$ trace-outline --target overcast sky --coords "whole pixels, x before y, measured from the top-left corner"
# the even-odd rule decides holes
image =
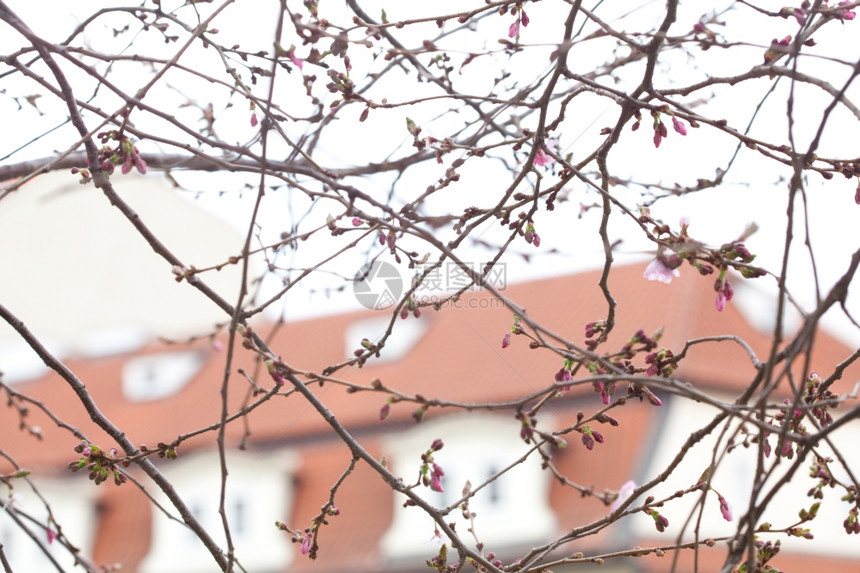
[[[747,243],[760,265],[777,272],[784,243],[788,170],[751,153],[741,153],[724,186],[681,199],[661,201],[652,213],[674,227],[683,215],[691,220],[690,234],[714,246],[739,236],[751,221],[761,228]],[[584,188],[571,189],[570,200],[550,215],[542,211],[535,219],[543,241],[540,251],[523,244],[515,245],[506,260],[509,280],[517,281],[592,268],[602,262],[602,248],[596,233],[598,214],[592,211],[578,221],[579,203],[592,203],[598,196]],[[725,165],[734,148],[729,139],[705,129],[691,130],[685,139],[672,133],[659,149],[654,149],[648,127],[621,139],[610,157],[610,165],[640,180],[659,179],[668,184],[692,185],[698,178],[714,178],[714,168]],[[824,293],[842,273],[858,243],[856,232],[860,207],[853,203],[857,181],[837,177],[828,183],[812,173],[807,180],[810,237],[817,254],[818,269]],[[703,68],[728,76],[753,66],[770,39],[797,31],[793,19],[777,21],[764,33],[754,28],[762,22],[750,16],[749,9],[725,14],[726,26],[720,31],[733,38],[755,39],[762,44],[749,47],[750,60],[729,59],[719,50],[706,51],[695,60],[667,60],[663,80],[679,85],[701,75]],[[367,124],[384,137],[375,146],[367,129],[343,122],[341,133],[361,144],[326,148],[333,162],[363,163],[381,148],[392,148],[386,134],[397,133],[408,150],[408,138],[402,130],[405,111],[386,115],[374,114]],[[93,5],[54,0],[8,2],[36,31],[51,40],[61,41]],[[713,90],[706,113],[712,116],[724,115],[732,125],[743,128],[772,83],[765,79],[731,89]],[[590,149],[602,125],[613,125],[617,110],[613,104],[596,100],[592,109],[568,120],[557,135],[562,152]],[[219,24],[223,40],[235,38],[246,48],[266,49],[272,40],[267,29],[274,21],[238,2]],[[0,111],[9,134],[31,134],[58,124],[47,97],[38,101],[46,116],[26,106],[19,113],[13,101],[2,97]],[[820,155],[860,156],[856,119],[839,108],[828,125]],[[556,9],[565,7],[561,2],[527,4],[532,24],[522,32],[522,43],[546,44],[547,55],[553,49],[550,40],[558,31]],[[494,196],[510,182],[508,172],[462,169],[463,205],[487,194]],[[798,143],[809,141],[829,100],[813,90],[799,90],[795,132]],[[196,201],[245,233],[251,193],[239,197],[235,190],[226,197],[205,197]],[[391,21],[456,6],[463,2],[390,2],[364,1],[368,14],[378,15],[384,6]],[[283,219],[297,208],[285,194],[269,194],[261,219],[264,239],[274,239],[284,230]],[[786,135],[784,95],[789,83],[784,81],[757,120],[752,133]],[[611,228],[613,238],[622,239],[618,261],[647,260],[650,245],[639,239],[633,226],[617,217]],[[793,250],[798,265],[789,283],[798,297],[808,305],[814,300],[806,254],[802,253],[803,227],[798,226]],[[856,36],[844,34],[850,24],[828,26],[835,32],[821,36],[819,53],[836,53],[847,61],[858,60]],[[334,303],[317,293],[308,300],[291,295],[290,317],[356,306],[349,295]],[[182,176],[181,182],[198,190],[233,190],[242,178],[220,175]],[[654,0],[634,7],[635,16],[649,26],[658,20],[665,2]],[[511,72],[537,76],[551,66],[548,60],[511,61]],[[423,188],[439,176],[433,165],[411,169],[404,178]],[[255,134],[247,120],[248,111],[239,109],[232,125],[237,139]],[[5,163],[50,153],[58,139],[5,159]],[[690,26],[703,14],[685,2],[676,29]],[[13,32],[0,34],[0,50],[7,54],[22,42]],[[499,226],[488,222],[480,237],[496,244],[505,235]],[[104,37],[93,32],[87,39],[95,45],[112,42],[110,26],[103,26]],[[367,188],[384,191],[391,178],[359,182]],[[832,82],[840,87],[845,77],[845,67],[833,66]],[[478,90],[486,79],[476,67],[467,74]],[[7,141],[0,150],[1,157],[26,140],[19,138]],[[615,7],[601,6],[601,15],[611,23],[616,22]],[[766,292],[775,292],[773,279],[759,279],[756,286]],[[587,67],[589,53],[578,52],[572,65]],[[427,123],[425,133],[444,133],[444,123]],[[360,255],[340,271],[347,276],[361,264]],[[618,195],[633,206],[635,195],[617,187]],[[819,71],[829,64],[823,59],[803,62]],[[326,13],[330,18],[349,18],[345,9]],[[850,297],[849,308],[860,315],[857,295]],[[843,334],[847,332],[844,321],[834,323]],[[479,259],[485,252],[476,247],[472,255]],[[331,10],[337,3],[325,2],[322,10]],[[99,2],[99,6],[118,5],[122,2]],[[687,266],[681,272],[695,272]]]

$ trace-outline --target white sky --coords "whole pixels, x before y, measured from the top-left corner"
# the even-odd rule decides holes
[[[756,222],[761,230],[746,242],[759,264],[775,272],[779,267],[784,238],[788,169],[744,151],[727,179],[730,184],[681,199],[661,201],[651,212],[674,227],[682,215],[691,218],[691,235],[715,246],[738,236],[750,222]],[[581,221],[576,218],[580,202],[592,203],[598,196],[578,183],[570,186],[570,202],[558,205],[552,215],[541,210],[534,220],[543,242],[540,250],[517,241],[506,259],[509,280],[518,281],[593,267],[603,260],[597,235],[598,213],[590,212]],[[647,117],[636,134],[626,133],[610,156],[610,167],[639,179],[691,185],[699,178],[713,178],[715,166],[724,166],[734,147],[729,138],[708,129],[691,130],[685,139],[672,132],[658,150],[653,147]],[[855,231],[860,210],[853,200],[856,181],[837,177],[827,183],[813,173],[808,177],[809,229],[824,293],[840,275],[858,244]],[[456,120],[430,121],[434,112],[414,108],[372,113],[366,125],[353,121],[361,109],[345,110],[332,139],[322,146],[334,166],[383,158],[397,141],[407,153],[411,142],[403,127],[405,116],[413,117],[429,135],[444,135],[456,126]],[[728,26],[714,28],[732,38],[754,39],[757,45],[748,48],[749,60],[729,58],[716,47],[685,61],[680,55],[667,59],[665,81],[686,84],[706,70],[715,75],[740,73],[758,60],[771,38],[797,33],[794,19],[773,22],[740,9],[724,16]],[[526,4],[532,24],[521,31],[523,44],[543,44],[544,62],[535,56],[515,58],[506,65],[511,73],[535,78],[550,68],[548,56],[557,27],[559,1]],[[617,113],[614,105],[593,97],[594,106],[586,112],[578,105],[557,133],[562,152],[573,152],[575,161],[599,139],[599,128],[613,124]],[[243,177],[225,174],[184,176],[180,180],[191,188],[229,191],[229,196],[202,199],[198,201],[245,233],[253,193],[245,191],[240,199],[235,191]],[[55,42],[65,37],[79,18],[70,11],[91,11],[92,4],[77,5],[58,0],[18,1],[9,5],[39,33]],[[467,161],[455,194],[448,193],[427,203],[449,209],[487,203],[509,184],[510,174],[502,170],[475,169]],[[272,19],[238,1],[217,24],[222,42],[235,41],[248,49],[265,49],[270,45]],[[713,95],[705,114],[725,117],[735,127],[744,128],[754,107],[771,85],[766,79],[728,89],[715,89],[697,96]],[[44,117],[26,105],[20,112],[8,98],[0,98],[0,111],[9,132],[33,134],[56,125],[53,105],[46,96],[38,101]],[[840,108],[831,120],[819,155],[860,156],[855,119]],[[274,240],[305,207],[286,193],[269,193],[261,219],[264,239]],[[857,59],[856,23],[829,25],[814,53],[834,53],[849,61]],[[383,5],[391,21],[464,5],[450,0],[442,3],[364,1],[365,11],[377,18]],[[797,141],[808,142],[826,101],[816,90],[798,89]],[[307,298],[290,294],[289,317],[355,307],[350,294],[333,301],[318,293]],[[785,136],[785,99],[775,94],[752,131],[765,139]],[[612,237],[624,239],[619,261],[648,258],[640,252],[650,246],[637,238],[631,224],[617,217],[611,227]],[[241,142],[255,135],[247,120],[250,113],[244,102],[239,101],[218,120],[225,131]],[[813,290],[801,244],[803,228],[796,228],[796,266],[790,285],[797,296],[810,305]],[[474,46],[463,46],[464,52],[494,45],[495,39],[504,36],[511,19],[509,15],[481,23]],[[606,57],[599,43],[573,50],[570,66],[576,71],[587,71]],[[443,173],[444,166],[426,165],[408,170],[402,181],[422,190]],[[474,63],[461,79],[477,93],[485,93],[493,79]],[[637,17],[648,26],[657,21],[665,2],[654,0],[632,7]],[[699,8],[685,4],[674,31],[685,32],[702,14]],[[813,58],[802,63],[817,72],[830,66],[834,85],[841,86],[846,70]],[[70,137],[52,140],[5,162],[49,154],[53,146],[68,144]],[[117,45],[107,24],[101,33],[86,36],[94,48]],[[480,236],[494,245],[506,236],[497,224],[488,224]],[[380,195],[386,192],[389,176],[374,181],[360,180],[362,188]],[[0,50],[7,53],[21,43],[14,33],[0,33]],[[349,18],[345,7],[340,15],[330,1],[321,4],[331,21]],[[361,263],[360,255],[337,269],[349,277]],[[315,256],[334,246],[321,237],[313,245]],[[599,13],[611,24],[618,21],[612,7],[602,6]],[[328,275],[313,281],[320,288],[341,284]],[[25,140],[19,137],[0,146],[0,157]],[[166,110],[182,103],[182,97],[164,94]],[[631,207],[636,202],[634,193],[615,188]],[[773,293],[773,280],[760,278],[755,285]],[[203,106],[211,90],[190,93]],[[199,53],[201,69],[212,64],[211,54]],[[297,74],[283,88],[287,93],[299,87]],[[421,42],[416,32],[402,37],[407,44]],[[353,52],[354,70],[362,70],[362,56]],[[131,80],[120,72],[117,76],[141,86],[148,76]],[[860,315],[856,294],[848,306]],[[255,93],[265,94],[265,81],[261,79]],[[473,249],[475,258],[484,259],[486,251]],[[836,322],[836,328],[846,335],[845,322]],[[124,2],[99,2],[100,8]],[[308,263],[298,253],[295,265]],[[308,48],[299,46],[296,53],[301,57]],[[710,279],[703,279],[703,288],[710,288]],[[517,253],[529,254],[527,264]],[[163,47],[152,43],[153,53]],[[324,210],[313,217],[324,218]]]

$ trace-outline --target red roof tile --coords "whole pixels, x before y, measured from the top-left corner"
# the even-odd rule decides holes
[[[550,384],[562,360],[549,352],[530,350],[526,336],[514,336],[510,348],[501,350],[501,338],[511,327],[512,313],[505,309],[450,309],[443,312],[425,311],[420,319],[428,325],[426,332],[402,360],[341,369],[334,376],[367,385],[376,377],[387,386],[405,394],[422,393],[425,398],[469,402],[500,401],[523,397]],[[618,322],[605,348],[616,350],[640,327],[648,334],[665,327],[662,344],[679,353],[686,339],[732,333],[747,341],[762,360],[768,354],[770,335],[754,330],[733,303],[722,313],[715,312],[710,281],[687,272],[668,286],[643,280],[641,265],[613,268],[609,284],[618,302]],[[84,382],[104,414],[121,425],[131,440],[151,446],[218,421],[221,406],[218,391],[223,380],[226,354],[197,343],[208,359],[202,371],[173,397],[147,402],[129,403],[121,394],[121,371],[127,355],[89,361],[70,360],[67,364]],[[290,525],[308,524],[328,497],[328,490],[349,463],[349,451],[327,430],[327,425],[298,394],[273,398],[247,417],[253,447],[292,447],[304,453],[296,478],[298,492]],[[382,481],[361,463],[343,486],[336,503],[344,509],[322,532],[320,542],[327,546],[317,562],[296,561],[290,570],[326,572],[335,570],[374,571],[384,566],[378,552],[378,540],[390,523],[394,498]],[[577,344],[583,344],[585,323],[605,317],[607,305],[596,285],[600,274],[593,272],[510,286],[503,294],[526,308],[530,317]],[[620,409],[618,416],[627,439],[608,439],[594,454],[601,463],[590,463],[581,447],[558,451],[555,460],[561,472],[580,485],[618,488],[641,464],[656,409],[646,404]],[[366,311],[287,324],[273,333],[271,345],[289,365],[316,373],[343,360],[360,341],[344,343],[342,333],[354,321],[380,315]],[[414,405],[395,402],[385,423],[377,417],[386,397],[373,392],[347,393],[342,386],[329,382],[310,385],[336,416],[375,455],[381,455],[379,437],[385,431],[401,431],[410,421]],[[133,570],[148,542],[136,515],[142,509],[140,495],[121,500],[119,492],[105,493],[96,554],[99,561],[124,560]],[[734,391],[744,388],[756,373],[746,353],[731,341],[692,348],[676,374],[698,386]],[[10,451],[20,464],[34,469],[47,466],[61,467],[73,459],[76,440],[31,405],[27,422],[42,426],[46,439],[38,442],[17,431],[18,419],[9,411],[0,418],[0,436],[18,435]],[[52,375],[41,380],[18,384],[15,389],[49,405],[55,415],[84,432],[94,442],[109,448],[105,434],[93,425],[67,385]],[[608,513],[603,504],[555,481],[550,494],[562,530]],[[598,399],[590,387],[573,389],[565,398],[549,405],[560,427],[574,423],[577,410]],[[826,371],[852,351],[823,332],[818,338],[812,367]],[[255,369],[253,354],[238,346],[234,374],[240,366],[267,388],[272,383],[264,367]],[[249,389],[240,375],[232,375],[231,412],[241,405]],[[179,447],[180,453],[215,442],[211,433]],[[234,422],[227,431],[233,444],[237,444],[246,428]],[[584,541],[583,547],[597,547],[607,543],[606,533]],[[859,378],[857,366],[845,374],[849,381]],[[172,347],[154,346],[145,352],[172,351]],[[427,417],[444,415],[445,409],[431,409]],[[470,292],[464,299],[473,300],[484,295]],[[647,564],[668,562],[650,557]],[[263,324],[258,329],[266,335],[270,327]]]

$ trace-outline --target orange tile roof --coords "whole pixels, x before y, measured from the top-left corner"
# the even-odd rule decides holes
[[[422,393],[425,398],[468,402],[499,401],[524,396],[551,383],[562,362],[558,355],[529,349],[526,337],[514,335],[511,347],[501,350],[501,337],[510,329],[512,317],[508,309],[459,309],[436,312],[426,308],[420,319],[428,324],[427,331],[402,360],[342,369],[335,376],[368,385],[376,377],[387,386],[408,394]],[[771,335],[756,331],[731,302],[723,313],[715,312],[710,279],[696,276],[690,269],[669,285],[644,281],[642,265],[613,268],[609,284],[618,302],[618,323],[605,348],[616,350],[640,327],[649,335],[659,328],[666,328],[660,344],[680,352],[685,339],[731,333],[745,339],[760,357],[766,356]],[[151,446],[219,420],[219,390],[227,356],[202,343],[194,344],[208,358],[202,371],[174,397],[135,404],[124,399],[121,388],[121,369],[128,356],[115,356],[92,361],[70,360],[67,364],[85,383],[104,414],[121,425],[132,442]],[[349,462],[349,453],[306,402],[295,395],[274,398],[254,411],[247,421],[253,448],[292,447],[303,453],[291,526],[308,523],[328,496],[328,490]],[[393,502],[386,485],[361,463],[337,499],[345,510],[324,529],[320,541],[328,546],[313,565],[302,559],[290,566],[294,571],[373,571],[382,566],[377,541],[390,522]],[[606,303],[597,287],[598,271],[508,286],[504,294],[528,310],[529,316],[577,344],[583,344],[585,323],[605,317]],[[292,366],[316,372],[343,360],[360,341],[344,345],[342,333],[350,323],[379,314],[360,312],[290,323],[271,333],[268,325],[257,327],[264,334],[272,334],[271,347]],[[378,438],[388,431],[400,431],[412,424],[413,404],[395,403],[385,423],[377,419],[386,397],[373,392],[348,393],[334,383],[310,385],[336,416],[373,454],[381,454]],[[559,451],[556,459],[559,469],[579,484],[618,487],[631,476],[647,454],[639,440],[609,438],[593,453],[601,463],[585,463],[581,446]],[[746,354],[731,342],[693,348],[676,375],[696,385],[738,392],[756,373]],[[18,432],[18,421],[9,409],[0,419],[0,436],[18,435],[9,451],[21,465],[32,468],[61,467],[76,457],[72,449],[78,441],[31,406],[27,422],[41,426],[46,438],[39,442]],[[97,554],[100,561],[123,560],[127,571],[134,571],[146,544],[145,534],[123,543],[119,538],[128,534],[131,510],[117,510],[117,492],[104,492]],[[15,389],[49,405],[56,416],[82,430],[92,441],[106,448],[112,445],[101,430],[94,427],[66,384],[51,375],[40,380],[15,385]],[[550,495],[563,529],[607,513],[602,503],[555,483]],[[599,400],[589,387],[574,390],[551,406],[561,425],[573,423],[577,409],[591,407]],[[623,408],[619,415],[626,435],[647,436],[657,410],[646,403],[641,407]],[[825,333],[819,334],[812,367],[826,371],[852,351]],[[234,374],[230,402],[235,411],[248,391],[242,377]],[[253,355],[237,345],[236,365],[250,374],[256,373]],[[212,433],[180,446],[179,454],[215,443]],[[233,423],[228,433],[234,445],[245,432],[241,423]],[[264,367],[258,375],[262,386],[272,385]],[[584,543],[593,548],[605,542],[604,534]],[[846,372],[847,381],[859,379],[857,366]],[[159,345],[144,350],[148,353],[173,350]],[[444,415],[445,409],[431,409],[427,417]],[[473,300],[482,293],[468,293],[463,300]]]

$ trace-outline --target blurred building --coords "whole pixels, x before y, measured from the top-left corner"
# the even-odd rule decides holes
[[[274,524],[277,519],[296,529],[307,528],[350,463],[351,453],[299,394],[289,393],[267,401],[227,427],[229,475],[225,502],[238,558],[247,572],[406,572],[427,570],[425,561],[436,554],[433,522],[418,509],[410,507],[361,461],[336,493],[338,512],[319,533],[320,557],[312,562]],[[115,445],[92,423],[68,386],[53,373],[17,378],[10,386],[34,401],[12,400],[0,416],[1,450],[30,472],[66,536],[97,564],[122,564],[122,572],[210,572],[218,566],[145,477],[133,465],[128,470],[142,485],[92,484],[83,473],[70,473],[65,466],[79,457],[72,449],[81,441],[44,414],[41,405],[104,449]],[[481,292],[468,292],[456,305],[395,322],[393,335],[378,359],[337,371],[336,376],[370,387],[375,379],[403,394],[463,403],[504,402],[526,396],[552,382],[563,361],[550,352],[531,350],[526,336],[514,336],[510,348],[501,349],[502,336],[511,329],[511,313]],[[435,456],[445,471],[443,494],[420,488],[430,502],[442,506],[456,499],[467,480],[474,485],[517,461],[527,451],[514,411],[430,408],[420,423],[413,421],[414,403],[392,403],[387,420],[379,420],[387,396],[369,390],[351,393],[336,383],[310,386],[358,441],[408,482],[417,480],[421,454],[438,437],[446,444]],[[122,427],[133,442],[151,447],[218,421],[221,409],[219,394],[228,352],[225,334],[185,344],[150,344],[138,349],[67,360],[66,364],[83,380],[102,412]],[[665,468],[691,432],[704,426],[718,410],[658,391],[663,406],[633,400],[612,412],[619,427],[599,426],[606,440],[589,452],[572,433],[565,448],[552,451],[557,473],[583,489],[616,490],[629,479],[642,483]],[[618,349],[640,328],[649,334],[665,329],[660,344],[680,353],[686,340],[730,334],[745,340],[761,360],[769,354],[771,338],[744,309],[745,288],[739,283],[736,297],[721,314],[715,311],[710,281],[686,269],[669,286],[642,279],[643,265],[614,268],[609,285],[618,303],[618,322],[605,348]],[[452,513],[458,531],[468,537],[467,528],[504,562],[610,512],[605,504],[540,468],[540,459],[530,459],[479,492],[472,504],[473,525]],[[316,373],[351,356],[363,337],[375,341],[389,326],[390,313],[369,311],[331,316],[277,326],[260,323],[255,327],[288,364]],[[638,513],[551,553],[553,560],[574,554],[599,555],[632,547],[674,545],[688,517],[684,538],[690,540],[700,518],[701,536],[731,535],[737,524],[723,521],[714,495],[709,496],[699,516],[692,495],[661,508],[671,527],[659,534],[651,517]],[[582,344],[585,324],[604,317],[607,307],[597,287],[599,272],[585,273],[507,286],[505,294],[553,331]],[[785,571],[844,571],[858,568],[860,547],[840,526],[849,508],[833,491],[827,492],[818,518],[811,524],[815,541],[772,535],[786,546],[772,564]],[[181,443],[176,460],[156,460],[197,516],[218,539],[220,474],[214,431]],[[695,389],[732,401],[756,374],[748,352],[733,340],[692,345],[676,374]],[[32,540],[2,511],[0,539],[15,571],[42,571],[50,568],[37,545],[48,545],[44,530],[28,523]],[[756,449],[739,447],[720,464],[712,483],[741,516],[748,501]],[[236,344],[229,400],[231,413],[255,400],[254,388],[271,388],[273,381],[251,352]],[[538,427],[551,432],[574,425],[579,411],[593,412],[601,401],[590,385],[575,386],[540,411]],[[765,516],[776,528],[796,523],[798,510],[811,504],[805,493],[814,483],[802,468]],[[710,463],[714,434],[692,449],[668,482],[654,491],[658,497],[692,486]],[[810,366],[827,374],[854,351],[823,332],[817,338]],[[726,544],[680,552],[677,570],[719,571]],[[673,571],[673,552],[663,557],[608,559],[602,572]],[[44,520],[44,508],[25,483],[14,481],[18,507]],[[854,420],[840,437],[847,462],[860,468],[860,453],[851,441],[860,439],[860,422]],[[833,390],[850,392],[860,373],[852,366]],[[593,565],[558,565],[552,571],[579,570]],[[769,313],[763,302],[754,302],[759,316]],[[0,460],[0,473],[10,471],[9,458]],[[742,434],[720,436],[741,443]],[[27,433],[37,425],[41,440]]]

